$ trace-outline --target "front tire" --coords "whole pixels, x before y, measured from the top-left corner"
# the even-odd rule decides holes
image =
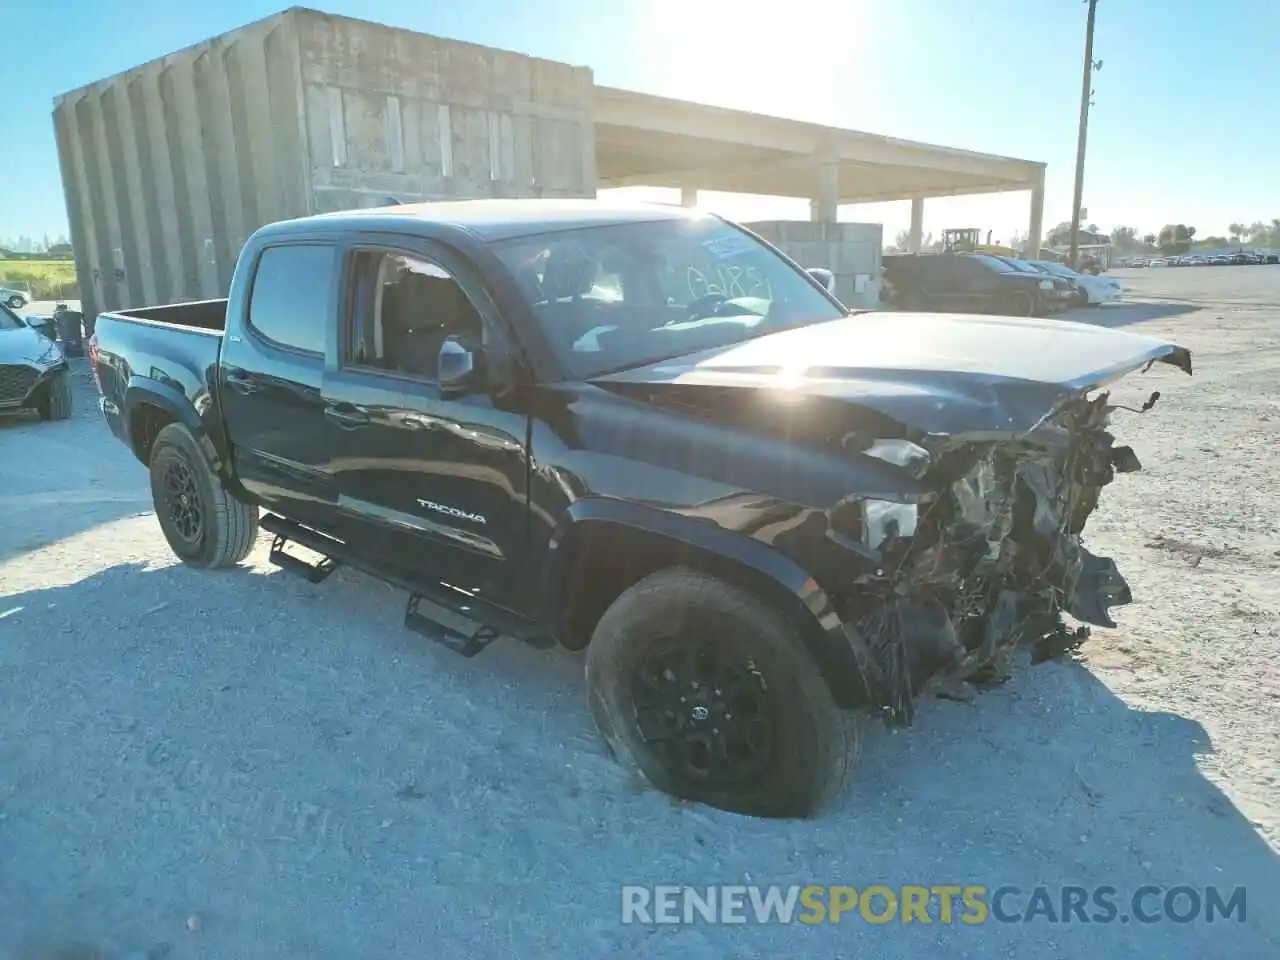
[[[37,402],[37,411],[42,420],[65,420],[71,418],[73,406],[73,395],[70,375],[65,371],[53,376],[44,388],[44,393]]]
[[[732,812],[767,817],[806,817],[816,814],[842,790],[852,769],[856,744],[854,717],[840,710],[794,628],[771,605],[722,581],[692,570],[675,568],[656,572],[624,592],[600,619],[587,651],[586,675],[589,703],[597,728],[619,761],[633,767],[662,792]]]
[[[153,445],[149,465],[153,500],[162,531],[173,552],[185,563],[196,568],[211,569],[231,567],[242,561],[252,549],[258,533],[258,512],[256,507],[242,503],[228,494],[210,468],[194,437],[182,424],[166,425],[158,434]]]

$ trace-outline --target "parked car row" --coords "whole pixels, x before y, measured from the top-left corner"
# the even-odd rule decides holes
[[[1221,254],[1194,254],[1155,258],[1140,257],[1125,261],[1117,261],[1117,266],[1139,268],[1177,266],[1210,266],[1280,264],[1280,252],[1241,252]]]
[[[886,305],[909,311],[950,311],[997,313],[1015,316],[1046,316],[1077,306],[1097,305],[1120,299],[1121,287],[1113,277],[1080,274],[1063,264],[1047,261],[1030,261],[986,254],[912,254],[883,256],[881,299]]]

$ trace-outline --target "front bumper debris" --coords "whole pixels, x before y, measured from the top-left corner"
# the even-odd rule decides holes
[[[909,725],[919,697],[948,689],[962,681],[979,684],[1005,680],[1018,647],[1031,646],[1033,662],[1054,657],[1079,646],[1089,636],[1088,627],[1068,627],[1064,613],[1085,624],[1114,628],[1110,610],[1133,600],[1128,584],[1111,560],[1091,554],[1083,545],[1082,534],[1102,490],[1119,473],[1141,469],[1133,450],[1116,444],[1107,429],[1112,408],[1105,393],[1092,400],[1081,397],[1019,440],[938,443],[927,477],[938,480],[939,494],[920,510],[914,535],[891,538],[881,546],[882,562],[874,575],[863,576],[842,598],[846,634],[859,660],[869,701],[893,724]]]

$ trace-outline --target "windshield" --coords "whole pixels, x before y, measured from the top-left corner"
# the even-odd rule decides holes
[[[0,331],[19,329],[26,326],[23,320],[14,313],[6,306],[0,305]]]
[[[1008,263],[995,257],[987,255],[973,255],[973,259],[982,263],[995,271],[1003,273],[1011,273],[1018,272]]]
[[[1020,272],[1037,274],[1042,273],[1027,262],[1019,259],[1011,258],[1003,258],[1005,262],[1009,264],[1014,269]]]
[[[809,277],[745,232],[716,218],[640,222],[569,230],[502,242],[494,248],[515,279],[558,359],[574,377],[585,378],[707,349],[734,344],[789,327],[832,321],[846,315]]]
[[[1066,278],[1074,278],[1079,275],[1070,268],[1064,265],[1052,262],[1044,261],[1038,261],[1033,264],[1039,267],[1045,272]]]

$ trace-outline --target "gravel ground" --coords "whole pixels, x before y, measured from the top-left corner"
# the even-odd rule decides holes
[[[346,570],[315,587],[268,566],[264,541],[243,570],[205,575],[174,564],[151,513],[145,472],[98,420],[91,381],[80,379],[77,415],[70,422],[0,421],[0,890],[0,957],[338,958],[679,957],[1273,957],[1280,951],[1280,673],[1274,660],[1280,617],[1280,524],[1273,506],[1280,434],[1280,267],[1121,272],[1139,302],[1082,315],[1176,338],[1196,351],[1197,376],[1155,372],[1128,380],[1120,392],[1139,402],[1155,387],[1166,395],[1147,416],[1122,415],[1117,432],[1138,451],[1146,470],[1116,480],[1092,526],[1091,545],[1116,557],[1138,596],[1115,631],[1097,631],[1083,662],[1024,667],[1009,684],[967,703],[933,700],[904,733],[865,726],[858,778],[839,806],[817,822],[763,822],[676,803],[630,780],[598,744],[583,698],[581,656],[500,643],[469,662],[402,629],[403,594]],[[1115,886],[1121,903],[1142,884],[1248,887],[1245,922],[868,924],[852,913],[838,925],[622,925],[620,886],[662,884],[962,884]]]

